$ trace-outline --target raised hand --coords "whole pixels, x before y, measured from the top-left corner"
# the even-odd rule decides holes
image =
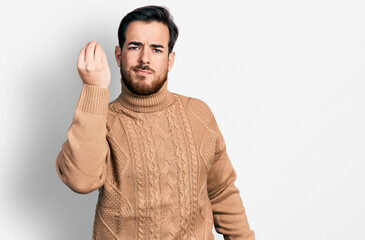
[[[106,88],[109,86],[111,77],[110,71],[105,52],[103,50],[100,44],[99,45],[96,41],[92,41],[88,43],[84,47],[80,52],[77,62],[77,66],[78,72],[84,84],[95,85]]]

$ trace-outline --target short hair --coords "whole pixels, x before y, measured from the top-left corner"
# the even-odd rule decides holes
[[[126,39],[125,32],[129,24],[134,21],[139,21],[150,22],[155,21],[160,22],[164,24],[168,27],[169,32],[168,53],[171,53],[177,39],[179,31],[176,25],[173,21],[173,18],[167,9],[164,7],[149,5],[150,6],[141,7],[134,10],[126,15],[121,21],[118,30],[118,39],[120,48],[122,48]]]

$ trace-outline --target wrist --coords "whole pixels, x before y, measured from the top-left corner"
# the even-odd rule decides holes
[[[108,89],[108,85],[103,85],[95,84],[83,83],[84,85],[89,86],[98,87],[106,89]]]
[[[86,112],[104,115],[106,115],[108,107],[109,95],[109,90],[99,85],[95,85],[87,84],[84,83],[82,89],[80,97],[76,108],[79,110]]]

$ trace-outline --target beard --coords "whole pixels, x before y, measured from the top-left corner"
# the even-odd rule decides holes
[[[139,95],[144,95],[144,96],[153,94],[159,91],[167,79],[167,71],[163,73],[164,74],[160,76],[156,76],[154,80],[151,83],[151,85],[146,85],[144,81],[146,78],[146,76],[137,75],[137,81],[135,82],[134,83],[131,74],[131,72],[137,69],[142,69],[152,71],[150,72],[155,73],[155,71],[148,66],[143,66],[139,65],[137,66],[133,67],[132,66],[131,71],[128,71],[121,66],[120,68],[120,72],[122,77],[122,80],[128,89],[133,93]]]

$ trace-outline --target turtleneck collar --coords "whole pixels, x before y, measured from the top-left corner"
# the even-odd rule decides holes
[[[123,106],[133,111],[140,112],[151,112],[160,110],[170,105],[174,100],[173,94],[167,89],[168,78],[165,82],[159,91],[153,94],[147,96],[135,94],[130,91],[124,83],[124,82],[121,78],[122,89],[121,93],[117,99]]]

